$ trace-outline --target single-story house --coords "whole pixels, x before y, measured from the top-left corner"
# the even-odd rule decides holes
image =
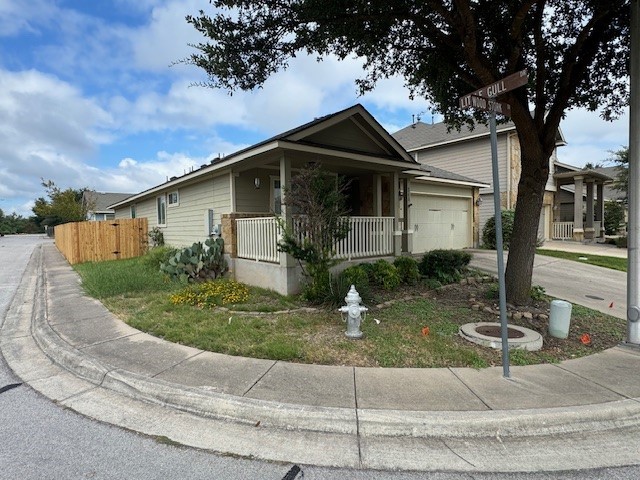
[[[115,217],[115,210],[109,207],[113,204],[121,201],[129,197],[134,194],[128,193],[110,193],[98,192],[90,190],[85,190],[83,193],[82,203],[87,209],[87,220],[94,221],[113,220]]]
[[[150,229],[157,227],[162,230],[166,244],[178,247],[201,241],[212,235],[222,235],[232,275],[238,281],[269,288],[285,294],[299,290],[300,270],[293,258],[277,251],[278,231],[277,215],[291,225],[295,215],[283,204],[283,187],[302,168],[312,163],[320,163],[323,169],[346,177],[351,181],[348,196],[351,228],[348,238],[336,245],[337,256],[348,262],[420,253],[437,248],[466,248],[478,245],[478,190],[487,185],[468,177],[418,163],[373,117],[364,107],[359,104],[336,113],[322,117],[230,155],[217,158],[199,168],[112,205],[116,218],[147,217]]]

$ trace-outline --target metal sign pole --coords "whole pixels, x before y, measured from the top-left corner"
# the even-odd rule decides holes
[[[640,0],[633,0],[631,6],[630,100],[629,141],[629,168],[628,203],[629,213],[628,238],[627,304],[627,343],[636,346],[640,346],[640,254],[639,250],[640,244],[640,195],[638,191],[640,187],[640,47]]]
[[[508,329],[507,325],[506,304],[505,271],[504,266],[503,235],[501,211],[501,197],[499,179],[497,144],[496,114],[493,110],[490,114],[490,135],[492,166],[493,180],[493,189],[495,220],[498,277],[499,287],[499,301],[502,347],[502,353],[503,375],[506,379],[510,377],[509,362]]]

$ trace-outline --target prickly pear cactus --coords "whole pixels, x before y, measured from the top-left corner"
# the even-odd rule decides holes
[[[160,270],[173,278],[176,278],[184,282],[193,282],[214,279],[222,276],[227,269],[226,262],[224,258],[224,241],[220,238],[215,239],[209,239],[205,241],[204,245],[200,242],[194,243],[191,247],[187,247],[179,251],[165,263],[161,264]]]

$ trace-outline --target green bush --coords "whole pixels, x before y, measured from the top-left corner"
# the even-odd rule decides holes
[[[371,303],[372,297],[368,276],[365,270],[359,265],[355,265],[347,268],[339,274],[331,277],[330,285],[331,285],[330,291],[325,298],[325,303],[337,306],[345,305],[344,299],[352,284],[356,286],[355,287],[362,299],[363,303]]]
[[[508,249],[512,235],[515,211],[513,210],[503,210],[501,213],[502,220],[503,240],[503,245],[504,249]],[[483,247],[490,249],[496,249],[496,239],[495,220],[495,216],[492,216],[486,223],[483,229],[482,235]]]
[[[384,260],[379,260],[367,267],[370,282],[374,285],[381,287],[386,290],[394,290],[400,285],[401,279],[396,267],[390,263]]]
[[[604,227],[606,235],[616,235],[624,221],[625,213],[624,205],[615,201],[609,200],[604,203]]]
[[[394,260],[393,264],[396,268],[401,279],[401,282],[409,285],[413,285],[417,284],[420,278],[420,274],[417,261],[411,257],[403,256],[404,257],[399,257]]]
[[[622,236],[615,239],[615,243],[618,248],[627,248],[627,236]]]
[[[419,270],[422,275],[435,279],[444,284],[454,282],[459,280],[463,271],[468,265],[472,257],[470,253],[457,250],[433,250],[424,255],[419,265]]]
[[[367,271],[360,265],[354,265],[349,267],[344,270],[339,274],[348,286],[354,285],[359,292],[362,289],[369,289],[369,277]]]
[[[149,249],[145,255],[141,259],[143,264],[146,266],[159,269],[162,263],[165,263],[179,251],[175,248],[166,246],[161,247],[156,247]]]

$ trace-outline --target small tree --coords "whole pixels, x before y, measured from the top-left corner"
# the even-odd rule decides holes
[[[621,224],[624,222],[625,211],[623,205],[615,201],[605,201],[604,226],[606,235],[613,235],[617,234]]]
[[[614,189],[624,193],[624,202],[626,203],[628,199],[629,171],[629,151],[628,147],[624,147],[619,150],[610,152],[613,156],[608,160],[615,162],[617,174],[613,186]]]
[[[290,186],[284,186],[285,199],[284,204],[293,211],[302,214],[290,225],[285,224],[284,219],[279,220],[284,233],[278,248],[282,252],[290,254],[299,262],[308,281],[305,287],[305,295],[309,301],[322,301],[331,287],[329,269],[338,263],[335,257],[335,244],[345,238],[349,232],[348,211],[346,204],[346,190],[349,184],[341,178],[322,170],[318,163],[300,171],[300,174],[292,178]]]
[[[41,197],[36,199],[34,207],[32,209],[34,213],[41,221],[41,225],[50,225],[52,226],[65,223],[82,221],[86,220],[88,210],[92,209],[91,205],[83,203],[83,194],[86,189],[79,189],[77,190],[69,188],[62,190],[51,180],[45,181],[43,178],[42,185],[47,192],[48,200]]]

